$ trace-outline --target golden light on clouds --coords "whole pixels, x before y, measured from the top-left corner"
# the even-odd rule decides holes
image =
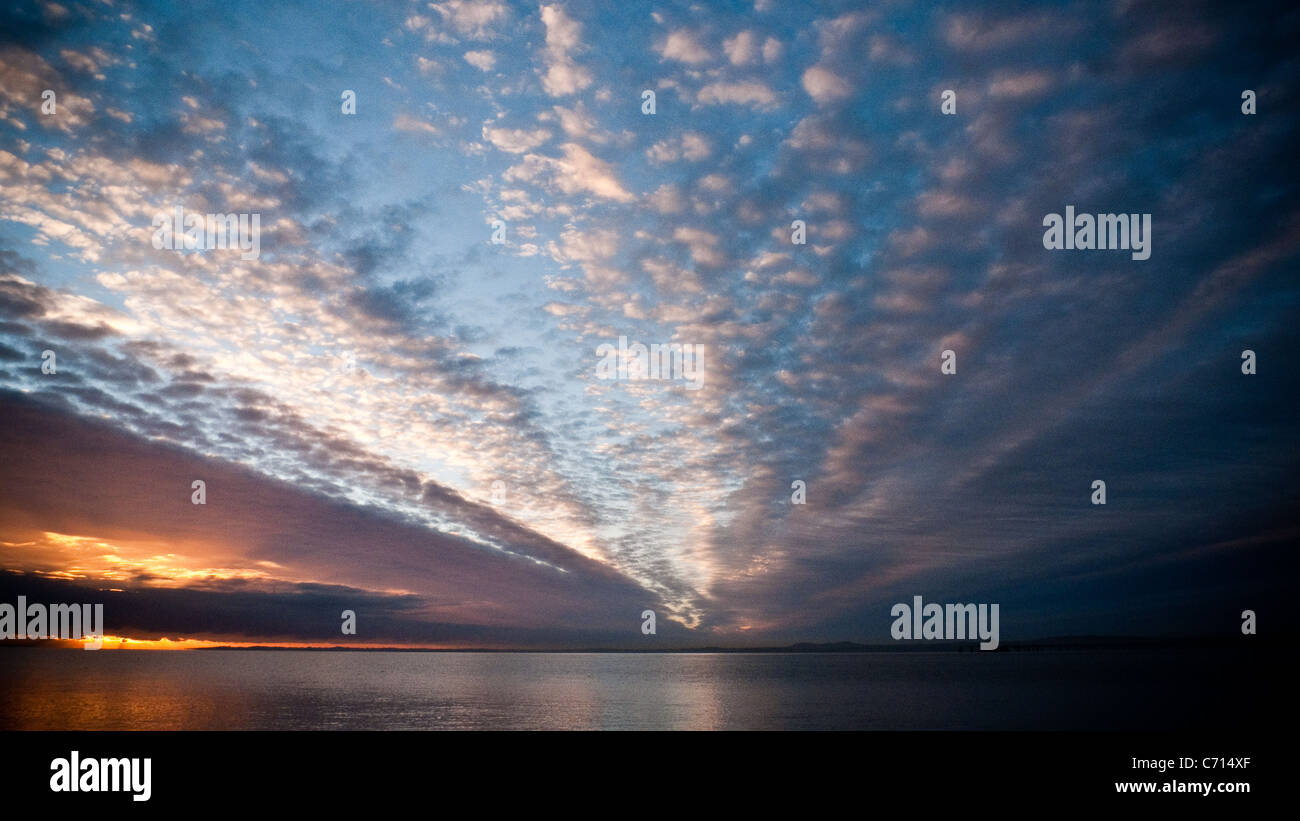
[[[381,649],[393,647],[392,643],[351,643],[344,645],[334,642],[285,642],[263,641],[256,642],[220,641],[179,637],[175,639],[161,637],[156,639],[134,638],[119,636],[104,636],[102,650],[159,650],[163,651],[223,648],[335,649]],[[454,649],[447,645],[417,645],[403,644],[402,648],[434,649]],[[82,642],[57,642],[58,647],[81,647]]]
[[[54,578],[112,581],[137,581],[153,587],[178,587],[195,582],[237,579],[267,581],[301,581],[282,575],[273,575],[267,570],[283,570],[282,566],[270,561],[253,561],[237,559],[224,550],[200,543],[177,545],[151,540],[126,540],[43,531],[28,541],[1,543],[7,568]]]

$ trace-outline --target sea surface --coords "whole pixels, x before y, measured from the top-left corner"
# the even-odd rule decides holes
[[[0,730],[497,729],[589,730],[835,729],[842,730],[1190,730],[1259,728],[1269,719],[1260,687],[1270,680],[1256,660],[1233,650],[1112,650],[1108,651],[650,654],[640,653],[518,653],[56,650],[40,648],[0,648]]]

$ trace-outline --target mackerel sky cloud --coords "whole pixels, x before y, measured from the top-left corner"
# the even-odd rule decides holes
[[[1209,633],[1242,608],[1281,599],[1294,538],[1299,217],[1294,160],[1299,60],[1281,58],[1300,31],[1295,9],[1186,3],[1175,15],[1146,2],[1016,3],[598,3],[166,4],[63,0],[6,5],[0,39],[0,593],[79,588],[104,598],[108,632],[145,638],[318,641],[337,636],[339,609],[354,606],[366,641],[463,646],[639,646],[642,610],[658,612],[659,641],[670,646],[888,639],[889,604],[907,599],[1001,602],[1003,640],[1067,633]],[[1078,211],[1152,214],[1151,257],[1044,249],[1043,215]],[[195,213],[260,214],[260,256],[154,248],[152,219],[179,206]],[[618,340],[705,345],[703,384],[597,379],[598,347]],[[1106,507],[1088,503],[1093,480],[1108,482]],[[207,505],[190,504],[191,480],[207,482]],[[1242,350],[1257,352],[1259,373],[1241,374]],[[1258,114],[1241,113],[1242,90],[1257,92]],[[957,374],[940,374],[942,351],[956,352]],[[794,480],[807,483],[807,505],[790,503]],[[791,243],[792,221],[806,222],[807,244]],[[41,113],[43,90],[56,91],[57,113]],[[955,91],[956,114],[939,112],[943,91]],[[44,350],[57,353],[57,374],[42,373]],[[341,112],[343,91],[355,91],[355,115]]]

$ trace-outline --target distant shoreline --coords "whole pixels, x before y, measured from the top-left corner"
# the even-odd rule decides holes
[[[1258,640],[1244,641],[1238,637],[1184,638],[1067,636],[1020,642],[1004,642],[997,650],[981,651],[975,643],[955,641],[910,641],[885,644],[867,644],[852,642],[802,643],[780,646],[744,647],[610,648],[435,648],[396,646],[373,647],[331,646],[222,645],[194,648],[178,648],[187,652],[224,651],[359,652],[446,653],[613,654],[807,654],[906,653],[935,652],[976,654],[1135,649],[1142,650],[1169,649],[1237,649],[1252,645],[1269,644]],[[52,647],[50,641],[2,641],[0,647]],[[134,649],[144,652],[157,652],[151,648],[120,647],[112,650]]]
[[[1175,639],[1136,637],[1107,638],[1101,637],[1064,637],[1037,641],[1005,643],[996,650],[982,651],[973,642],[916,641],[881,644],[863,644],[851,642],[819,643],[800,643],[783,646],[749,647],[617,648],[540,649],[526,648],[458,648],[436,649],[397,647],[374,648],[345,646],[286,648],[268,646],[195,648],[199,650],[271,650],[284,649],[298,651],[487,653],[604,654],[789,654],[947,652],[984,654],[1068,650],[1121,649],[1188,649],[1239,648],[1256,642],[1239,641],[1234,637],[1210,639],[1199,638]]]

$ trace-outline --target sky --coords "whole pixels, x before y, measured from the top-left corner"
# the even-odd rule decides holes
[[[1300,9],[1261,3],[584,2],[172,3],[61,0],[4,4],[0,45],[0,601],[104,602],[106,632],[132,639],[518,648],[749,646],[805,641],[888,642],[893,602],[998,602],[1003,642],[1069,634],[1234,636],[1247,608],[1286,623],[1297,526],[1296,425],[1300,228],[1295,148]],[[1050,250],[1043,245],[1045,215],[1079,213],[1151,214],[1150,259],[1119,250]],[[259,215],[259,251],[155,248],[155,215],[184,212]],[[635,342],[700,346],[695,378],[602,379],[602,346]],[[357,635],[341,635],[341,610],[356,611]]]

